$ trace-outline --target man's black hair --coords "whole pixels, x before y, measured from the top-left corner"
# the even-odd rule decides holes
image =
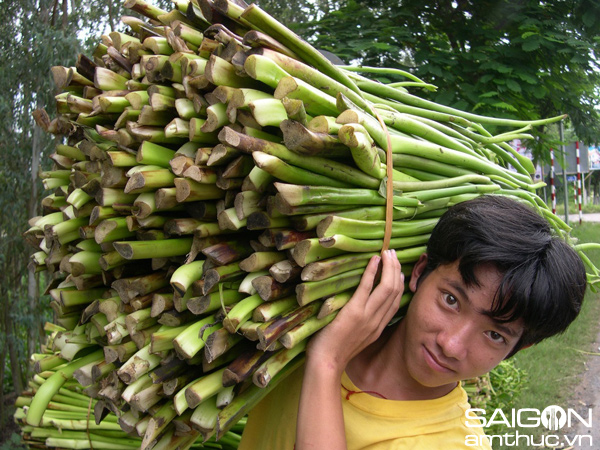
[[[580,258],[570,245],[553,233],[547,221],[533,209],[505,196],[495,195],[486,195],[453,206],[441,217],[432,234],[427,247],[428,260],[423,276],[441,265],[459,262],[459,271],[466,285],[479,286],[474,270],[480,265],[492,264],[501,274],[501,281],[490,310],[490,316],[502,323],[523,319],[524,333],[509,356],[514,354],[522,348],[564,331],[578,315],[587,286],[585,268]]]

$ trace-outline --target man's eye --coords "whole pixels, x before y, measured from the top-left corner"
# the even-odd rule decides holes
[[[457,304],[457,299],[451,294],[444,294],[444,297],[445,303],[451,306],[453,306]]]
[[[505,342],[505,341],[504,337],[500,334],[494,331],[490,331],[489,334],[489,336],[493,341],[498,342]]]

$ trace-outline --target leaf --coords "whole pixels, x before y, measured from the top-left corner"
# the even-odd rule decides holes
[[[509,89],[514,92],[520,93],[521,92],[521,88],[518,82],[517,82],[513,79],[507,79],[506,84]]]
[[[539,39],[527,39],[522,45],[522,49],[527,52],[530,52],[536,50],[540,47],[540,43]]]
[[[523,72],[517,72],[517,76],[522,80],[530,84],[537,84],[538,80],[533,76]]]
[[[498,72],[503,74],[512,73],[513,69],[513,68],[500,64],[499,64],[495,66],[495,68]]]
[[[383,42],[377,42],[373,44],[373,47],[380,50],[387,50],[391,48],[392,47],[388,44]]]
[[[537,99],[541,99],[545,97],[546,95],[547,90],[546,89],[543,85],[539,85],[534,89],[533,93],[534,95]]]
[[[529,37],[538,35],[538,33],[537,32],[529,31],[531,32],[526,32],[521,35],[521,38],[525,40]]]
[[[480,95],[479,97],[483,98],[487,98],[497,96],[498,94],[498,92],[496,91],[489,91],[485,93]]]
[[[446,92],[441,92],[435,97],[435,101],[442,104],[450,104],[454,98],[454,93],[449,91],[444,91]]]
[[[514,112],[518,112],[518,110],[513,106],[505,102],[499,102],[491,104],[493,107],[509,111]]]
[[[593,10],[590,10],[583,14],[582,19],[583,22],[586,26],[591,27],[595,25],[597,23],[598,19],[597,15],[595,14]]]

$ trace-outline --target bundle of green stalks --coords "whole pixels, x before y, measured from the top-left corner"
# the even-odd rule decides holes
[[[131,32],[105,35],[91,58],[80,54],[76,67],[54,67],[52,72],[58,89],[56,119],[38,111],[35,119],[47,131],[65,137],[52,156],[55,168],[41,175],[50,194],[42,201],[44,216],[32,218],[24,238],[38,249],[30,263],[53,276],[47,289],[58,327],[45,354],[35,356],[40,371],[17,414],[26,439],[44,440],[40,427],[48,434],[44,445],[64,448],[189,448],[194,445],[234,447],[246,413],[301,363],[308,338],[331,321],[350,298],[369,259],[384,248],[394,248],[407,275],[423,250],[439,217],[452,205],[485,194],[510,196],[527,203],[548,219],[557,234],[570,241],[568,226],[551,213],[535,192],[542,184],[532,183],[533,164],[506,144],[509,140],[527,138],[529,128],[557,121],[563,117],[527,122],[478,116],[426,101],[406,90],[432,87],[407,73],[408,83],[385,85],[359,75],[356,68],[336,66],[256,6],[222,0],[176,1],[173,11],[165,11],[139,0],[127,0],[124,5],[148,19],[123,17]],[[69,428],[49,419],[64,389],[73,389],[90,403],[69,414],[69,419],[86,423],[83,429]],[[51,434],[52,427],[79,433],[58,442]],[[577,247],[589,268],[590,283],[598,283],[598,271]],[[119,447],[101,444],[124,431]]]

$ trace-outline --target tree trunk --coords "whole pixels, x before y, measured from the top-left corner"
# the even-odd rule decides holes
[[[8,350],[10,360],[12,380],[13,382],[13,387],[17,395],[20,395],[23,389],[23,376],[17,349],[15,345],[15,340],[13,324],[12,320],[8,311],[6,311],[4,315],[4,321],[6,336],[6,343]]]
[[[0,350],[0,380],[4,380],[5,372],[5,364],[7,352],[7,339],[4,339],[2,347]],[[4,405],[4,393],[3,389],[0,389],[0,424],[5,424],[6,420],[5,415],[6,413]],[[4,317],[7,313],[5,308],[0,308],[0,323],[4,324]]]
[[[32,319],[32,325],[28,331],[27,354],[30,355],[34,352],[38,344],[39,328],[41,325],[39,318],[40,313],[39,302],[39,298],[38,279],[34,269],[30,268],[28,271],[28,299],[29,309]],[[34,126],[32,147],[31,164],[31,192],[29,200],[29,217],[33,217],[37,215],[38,207],[38,175],[42,142],[41,135],[41,128],[38,126]],[[38,99],[37,104],[38,108],[42,107],[41,100]]]
[[[63,0],[62,7],[62,29],[64,32],[67,28],[68,24],[68,0]]]

